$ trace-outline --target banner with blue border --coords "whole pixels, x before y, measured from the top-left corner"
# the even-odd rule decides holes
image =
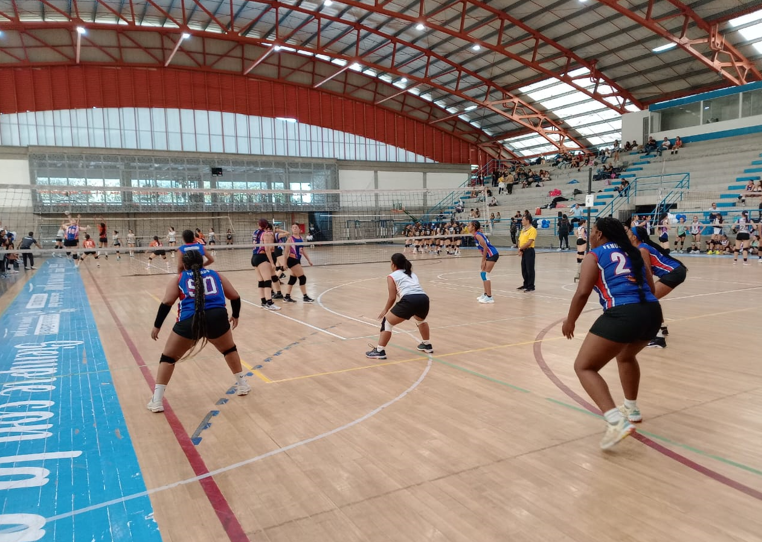
[[[3,497],[0,519],[0,542],[71,541],[123,541],[158,542],[161,538],[148,495],[123,501],[122,497],[144,492],[145,485],[120,405],[81,277],[70,261],[52,259],[44,264],[0,318],[0,485]],[[106,502],[114,504],[87,511],[82,509]]]

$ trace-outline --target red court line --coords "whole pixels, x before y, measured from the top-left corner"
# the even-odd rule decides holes
[[[214,479],[211,476],[198,480],[231,542],[249,542],[249,539]],[[192,442],[177,416],[165,398],[164,403],[164,415],[196,476],[206,475],[209,471],[203,459]],[[138,350],[113,308],[105,296],[100,286],[90,270],[88,269],[94,284],[113,319],[152,393],[155,386],[155,380]]]
[[[632,436],[640,442],[671,459],[710,478],[756,499],[762,500],[762,492],[754,489],[727,477],[684,456],[636,432]],[[583,398],[570,388],[553,372],[544,359],[542,352],[542,341],[549,331],[564,320],[559,319],[546,327],[538,334],[533,348],[536,362],[546,376],[563,392],[581,406],[590,412],[601,415],[601,411]]]

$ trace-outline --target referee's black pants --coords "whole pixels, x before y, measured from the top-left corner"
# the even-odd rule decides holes
[[[22,254],[24,267],[26,268],[28,267],[28,263],[30,262],[32,267],[34,267],[34,257],[32,253],[24,253]]]
[[[523,285],[525,289],[535,290],[535,248],[528,248],[523,251],[522,256],[521,265],[523,281]]]

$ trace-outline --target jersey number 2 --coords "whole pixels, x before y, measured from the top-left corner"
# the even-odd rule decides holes
[[[205,296],[214,295],[218,293],[216,282],[212,276],[203,277],[204,288],[205,292]],[[186,285],[190,297],[191,296],[195,296],[195,285],[194,280],[189,278]]]
[[[611,255],[611,260],[616,263],[615,274],[616,275],[630,274],[631,270],[626,267],[626,257],[624,254],[617,252],[613,252]]]

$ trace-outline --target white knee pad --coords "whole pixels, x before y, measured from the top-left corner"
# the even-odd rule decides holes
[[[415,320],[414,318],[415,325],[418,327],[426,323],[425,319],[421,321]]]
[[[394,326],[390,324],[386,318],[384,317],[381,324],[381,330],[382,332],[386,331],[388,332],[392,332]]]

